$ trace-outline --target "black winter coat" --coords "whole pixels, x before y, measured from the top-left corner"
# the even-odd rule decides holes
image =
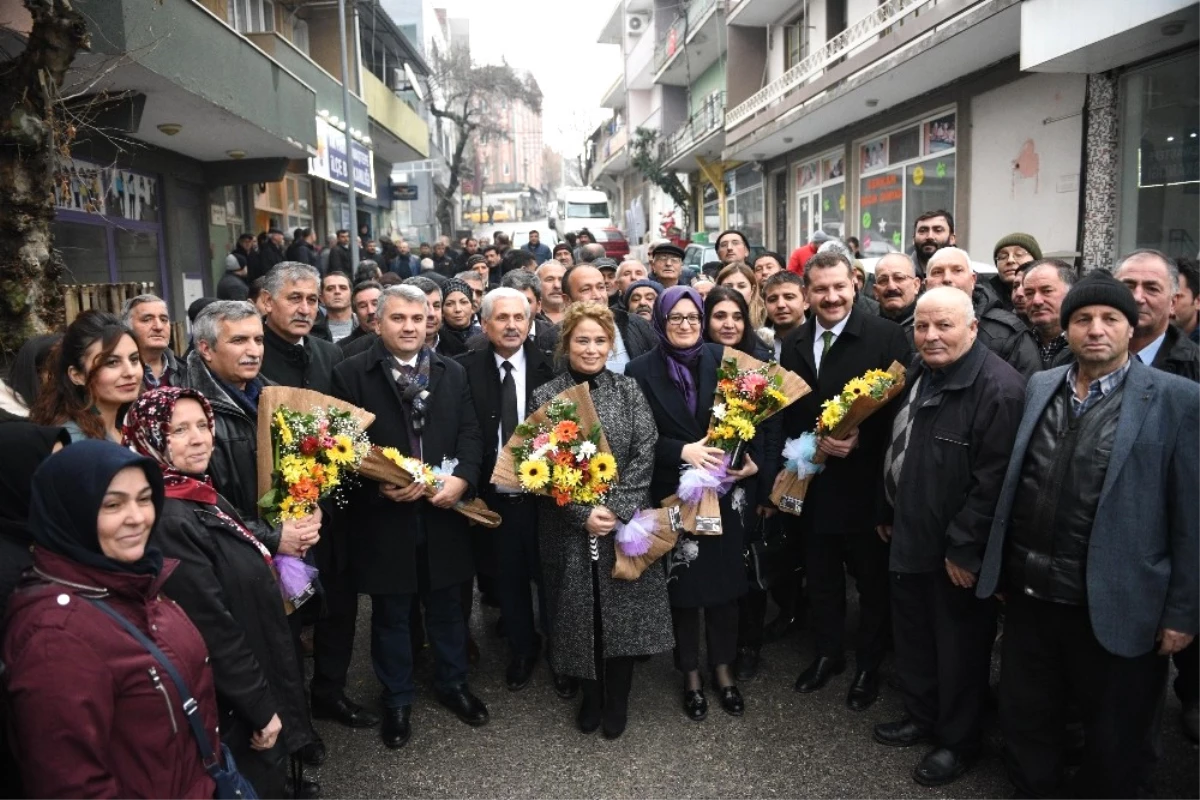
[[[257,416],[248,414],[229,395],[212,374],[197,351],[192,351],[188,356],[184,385],[201,392],[212,405],[215,419],[214,450],[209,469],[209,475],[218,493],[227,500],[254,534],[274,553],[279,547],[280,531],[259,518],[257,506]],[[260,378],[267,386],[275,383],[260,374]]]
[[[911,351],[903,329],[893,322],[853,309],[841,336],[837,337],[823,360],[819,378],[816,372],[813,354],[816,315],[785,337],[779,361],[784,368],[797,373],[813,390],[782,412],[785,437],[792,439],[815,429],[822,403],[840,393],[847,382],[873,369],[887,369],[893,361],[909,364]],[[890,424],[885,414],[875,414],[860,427],[857,447],[845,458],[829,458],[824,469],[811,483],[800,521],[803,529],[822,535],[832,535],[854,530],[871,530],[876,523],[875,502],[882,476],[882,459],[890,437]]]
[[[978,340],[1026,378],[1041,370],[1041,359],[1034,335],[1016,315],[1004,308],[993,292],[978,288],[972,296],[978,323]]]
[[[925,393],[932,374],[917,357],[907,371],[905,390],[879,416],[888,418],[889,426],[907,399],[913,385],[920,379],[922,397],[916,406],[897,490],[894,510],[882,493],[880,524],[892,524],[891,570],[903,572],[940,571],[946,558],[968,571],[979,573],[998,499],[1023,411],[1026,379],[978,340],[932,394]]]
[[[657,338],[655,332],[648,322],[639,316],[630,314],[626,311],[617,308],[613,313],[615,324],[619,331],[628,356],[631,361],[651,351],[657,344]]]
[[[243,301],[249,298],[249,287],[245,279],[228,270],[222,277],[218,283],[216,291],[217,298],[221,300],[228,300]]]
[[[1169,324],[1164,340],[1152,364],[1154,368],[1188,379],[1194,382],[1200,382],[1200,350],[1175,324]]]
[[[438,509],[422,498],[414,503],[395,503],[379,494],[379,483],[363,479],[359,488],[351,491],[347,507],[350,571],[358,593],[415,593],[418,589],[418,569],[428,568],[429,588],[438,589],[471,580],[474,569],[467,519],[454,511]],[[469,483],[464,499],[472,498],[479,487],[483,445],[465,369],[460,364],[432,353],[426,417],[422,437],[422,460],[436,468],[447,458],[459,459],[453,474]],[[392,373],[393,357],[378,338],[370,349],[339,364],[334,370],[333,394],[377,415],[369,433],[373,444],[395,447],[405,455],[412,455],[405,408]],[[422,539],[427,543],[427,563],[418,566],[417,548]]]
[[[249,277],[250,282],[269,273],[274,266],[286,260],[285,253],[268,239],[263,244],[258,251],[257,265],[252,264]]]
[[[348,277],[352,278],[354,269],[351,260],[351,253],[348,246],[334,245],[329,252],[326,274],[336,272],[340,272],[344,274]]]
[[[234,750],[247,749],[250,735],[264,727],[276,713],[284,725],[277,746],[284,754],[293,753],[315,739],[308,717],[304,688],[276,575],[259,552],[240,532],[219,518],[214,507],[192,501],[168,498],[153,533],[152,543],[168,557],[179,559],[180,565],[164,585],[164,591],[181,606],[199,630],[209,650],[221,714],[221,738],[228,742],[231,736],[246,737]],[[238,513],[225,500],[220,501],[220,509],[235,519]]]
[[[264,325],[264,350],[261,374],[275,383],[290,387],[308,389],[330,395],[332,388],[332,370],[344,357],[343,351],[335,344],[312,335],[306,336],[302,346],[290,345],[268,326]]]
[[[718,605],[739,597],[747,591],[744,551],[745,530],[754,524],[759,480],[756,476],[738,483],[720,499],[722,535],[683,536],[673,552],[663,559],[670,573],[669,586],[671,605],[679,608]],[[703,438],[707,431],[717,384],[717,374],[724,347],[717,344],[706,344],[701,352],[697,373],[697,409],[694,414],[688,409],[678,388],[671,382],[665,361],[657,349],[636,359],[626,367],[626,375],[636,380],[651,408],[658,431],[651,488],[651,499],[656,506],[677,490],[681,471],[686,465],[681,456],[682,447]],[[747,451],[756,464],[762,464],[765,433],[759,432]]]

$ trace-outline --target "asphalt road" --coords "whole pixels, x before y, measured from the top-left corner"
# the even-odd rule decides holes
[[[413,710],[411,742],[398,752],[385,749],[375,729],[349,730],[329,721],[316,723],[330,751],[326,765],[310,772],[321,782],[324,797],[454,798],[459,797],[545,798],[768,797],[1007,797],[1013,794],[999,756],[999,737],[993,726],[985,755],[965,777],[948,787],[928,790],[911,780],[911,771],[923,753],[922,748],[894,749],[875,744],[870,735],[874,724],[900,717],[902,707],[896,692],[884,686],[881,699],[865,712],[855,713],[843,706],[851,669],[814,696],[795,694],[791,685],[812,654],[810,641],[805,632],[764,648],[763,670],[755,681],[741,685],[747,711],[741,719],[725,715],[710,692],[709,719],[695,724],[684,717],[680,701],[681,684],[668,653],[637,666],[626,734],[615,742],[579,733],[573,725],[577,701],[562,701],[555,695],[544,662],[527,688],[514,694],[503,686],[506,645],[493,631],[498,611],[477,605],[471,627],[483,655],[471,675],[472,688],[490,707],[491,723],[476,730],[461,723],[432,699],[430,658],[424,659],[417,672],[420,696]],[[1163,755],[1154,782],[1159,797],[1199,797],[1198,750],[1180,732],[1178,700],[1169,692],[1164,724]],[[369,663],[369,605],[363,600],[348,693],[357,701],[374,706],[380,692]]]

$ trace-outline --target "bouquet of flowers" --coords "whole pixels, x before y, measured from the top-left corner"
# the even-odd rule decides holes
[[[639,510],[627,523],[619,523],[613,534],[615,539],[615,562],[612,573],[614,579],[636,581],[646,569],[673,548],[683,527],[682,519],[677,505],[667,508]]]
[[[815,430],[785,443],[783,454],[786,463],[770,500],[782,511],[796,515],[801,513],[808,486],[812,478],[821,471],[826,457],[817,447],[819,437],[846,438],[865,420],[903,391],[906,370],[899,362],[893,362],[887,370],[874,369],[848,382],[839,394],[823,403]]]
[[[728,476],[728,469],[741,469],[746,449],[763,422],[810,392],[811,388],[796,374],[784,369],[774,362],[763,362],[733,348],[726,347],[717,375],[718,381],[707,438],[709,444],[726,452],[727,456],[716,470],[705,470],[692,467],[683,470],[676,494],[664,501],[664,506],[681,504],[684,527],[695,534],[721,534],[719,499],[732,487],[733,481]]]
[[[370,447],[364,429],[374,421],[374,416],[356,407],[309,390],[273,386],[264,388],[258,408],[258,505],[262,518],[274,525],[312,515],[321,499],[338,496],[347,479],[346,473],[356,470]],[[297,608],[315,594],[316,569],[295,556],[276,555],[274,561],[289,611]]]
[[[381,482],[406,487],[417,481],[424,484],[424,497],[432,497],[442,488],[445,476],[451,474],[457,465],[457,460],[446,460],[437,469],[418,459],[401,454],[396,448],[372,445],[358,468],[359,475]],[[452,509],[465,516],[473,523],[492,528],[499,527],[502,518],[495,512],[490,510],[481,499],[475,498],[469,501],[458,501]]]
[[[586,385],[580,385],[564,391],[538,409],[516,428],[512,436],[499,453],[491,481],[496,485],[553,497],[558,506],[574,503],[591,506],[600,505],[617,479],[616,463],[599,423],[599,419]]]

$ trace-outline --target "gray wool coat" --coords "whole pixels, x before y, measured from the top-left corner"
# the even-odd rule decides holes
[[[584,527],[592,507],[572,504],[560,508],[551,497],[539,497],[539,542],[543,579],[552,631],[550,661],[557,673],[584,678],[596,678],[594,628],[596,595],[594,591],[589,536]],[[637,511],[651,506],[649,487],[654,463],[654,443],[658,436],[652,411],[634,379],[606,372],[599,376],[591,395],[610,448],[617,462],[617,481],[604,503],[621,521],[628,521]],[[654,564],[636,581],[614,580],[611,576],[615,562],[614,541],[611,535],[598,538],[599,601],[603,642],[603,657],[645,655],[671,650],[674,644],[665,573],[660,564]],[[537,408],[575,384],[569,373],[540,386],[532,395]]]

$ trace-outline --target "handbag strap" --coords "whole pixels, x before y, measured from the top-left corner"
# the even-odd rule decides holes
[[[202,763],[209,772],[219,767],[219,758],[208,737],[198,716],[198,704],[192,695],[185,681],[168,658],[155,643],[127,619],[103,600],[89,597],[84,598],[114,620],[145,648],[162,667],[176,688],[182,700],[182,707],[190,728],[200,751]]]

